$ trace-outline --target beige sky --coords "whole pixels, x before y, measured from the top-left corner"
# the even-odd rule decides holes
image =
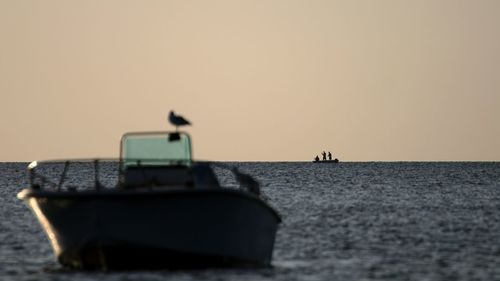
[[[0,124],[1,136],[0,161],[24,161],[59,158],[118,156],[120,134],[127,131],[171,129],[166,120],[169,109],[175,109],[195,124],[188,130],[193,137],[195,158],[218,160],[310,160],[322,150],[331,150],[337,158],[348,161],[451,160],[500,160],[500,0],[423,0],[309,1],[276,0],[248,1],[168,1],[106,1],[98,0],[70,1],[0,0]]]

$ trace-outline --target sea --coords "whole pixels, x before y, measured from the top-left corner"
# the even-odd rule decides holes
[[[277,234],[271,267],[259,269],[211,269],[180,271],[161,270],[152,271],[89,272],[65,270],[56,261],[47,238],[28,208],[15,195],[28,185],[27,163],[0,163],[0,280],[61,280],[72,281],[95,280],[119,281],[144,280],[174,280],[178,281],[213,280],[379,280],[500,280],[500,162],[342,162],[338,164],[318,164],[303,162],[238,162],[222,164],[226,166],[237,166],[241,171],[252,175],[260,182],[264,198],[280,213],[282,220]],[[232,187],[228,172],[216,172]],[[111,176],[112,171],[103,169],[104,177]],[[87,177],[76,172],[75,177]]]

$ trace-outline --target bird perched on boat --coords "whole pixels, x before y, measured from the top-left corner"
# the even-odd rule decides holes
[[[177,131],[179,126],[190,125],[192,124],[182,116],[181,115],[177,115],[173,112],[175,111],[170,111],[168,119],[170,123],[176,127],[176,131]]]
[[[245,174],[241,172],[235,167],[234,166],[231,170],[235,176],[238,183],[249,191],[257,195],[258,197],[260,194],[260,186],[259,182],[255,180],[251,175]]]

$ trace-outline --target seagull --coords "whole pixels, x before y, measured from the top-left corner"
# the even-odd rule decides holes
[[[240,186],[244,187],[249,191],[257,195],[258,197],[260,194],[260,186],[259,182],[249,175],[241,172],[235,167],[234,166],[231,170],[235,176],[236,177],[236,181],[240,184]]]
[[[190,125],[191,125],[191,123],[183,117],[179,115],[175,115],[174,111],[170,111],[168,119],[170,123],[176,127],[176,131],[177,131],[179,126]]]

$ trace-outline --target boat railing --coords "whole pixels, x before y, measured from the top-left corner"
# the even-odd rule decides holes
[[[100,177],[103,164],[120,166],[120,159],[73,159],[69,160],[32,161],[28,166],[29,178],[31,188],[36,189],[51,189],[59,191],[64,189],[71,190],[76,190],[77,187],[86,189],[91,188],[98,190],[104,187],[103,182]],[[80,175],[78,178],[72,168],[77,169]],[[119,173],[115,175],[118,180]]]
[[[241,172],[236,168],[223,162],[198,161],[182,159],[141,159],[99,158],[94,158],[90,159],[53,160],[43,161],[34,161],[28,165],[29,179],[30,185],[32,189],[63,191],[93,190],[97,191],[125,187],[125,174],[128,169],[133,169],[151,167],[190,167],[194,164],[201,165],[207,165],[214,170],[217,178],[222,186],[230,188],[238,188],[243,189],[258,195],[260,194],[260,188],[258,182],[248,175]]]

